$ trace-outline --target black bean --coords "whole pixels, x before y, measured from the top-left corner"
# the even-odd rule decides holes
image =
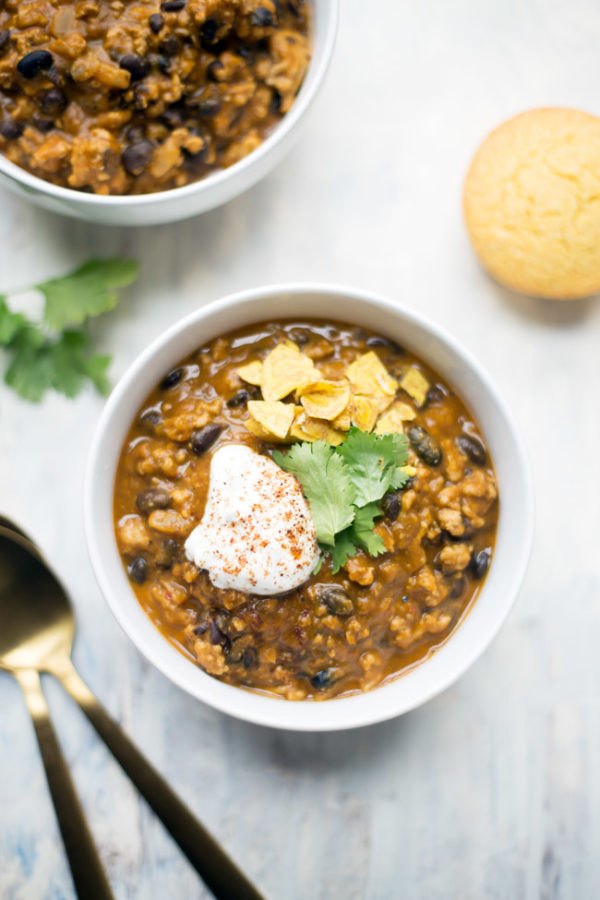
[[[478,580],[484,577],[489,567],[491,554],[489,549],[485,549],[473,554],[469,567],[469,570],[473,578]]]
[[[125,170],[132,176],[140,175],[146,168],[151,160],[154,149],[154,145],[152,141],[144,139],[126,147],[121,156],[121,161]]]
[[[242,657],[242,663],[247,671],[248,670],[254,667],[258,664],[258,655],[256,650],[252,647],[248,647],[243,650]]]
[[[275,116],[280,114],[281,110],[282,97],[280,93],[273,87],[272,94],[269,109],[270,114]]]
[[[148,573],[148,564],[142,556],[136,556],[128,567],[128,573],[131,580],[139,584],[145,583]]]
[[[208,19],[201,25],[200,32],[201,44],[204,49],[216,52],[220,49],[220,40],[218,36],[219,24],[216,19]]]
[[[446,394],[445,390],[439,385],[435,385],[429,389],[426,395],[426,405],[438,405],[442,403],[445,398]]]
[[[63,87],[65,83],[68,79],[72,81],[70,75],[59,72],[59,71],[54,64],[46,71],[45,75],[48,80],[57,87]]]
[[[260,396],[260,388],[257,386],[253,386],[249,388],[242,388],[227,401],[227,406],[231,408],[235,408],[243,406],[246,406],[249,400]]]
[[[148,21],[150,29],[154,34],[158,34],[164,26],[164,21],[162,16],[157,13],[150,16]]]
[[[39,100],[39,105],[41,110],[48,115],[58,115],[64,111],[68,104],[68,99],[63,91],[56,87],[43,94]]]
[[[46,50],[35,50],[27,54],[19,60],[16,67],[19,74],[26,79],[33,79],[41,73],[49,69],[53,63],[53,58],[50,52]]]
[[[162,123],[171,129],[180,128],[183,124],[183,120],[181,111],[173,108],[168,108],[160,117]]]
[[[195,454],[200,455],[207,451],[214,443],[222,431],[224,426],[213,423],[207,425],[200,429],[192,433],[190,444],[192,450]]]
[[[336,670],[332,667],[318,671],[311,679],[311,683],[314,688],[318,690],[322,690],[332,686],[335,679]]]
[[[136,143],[141,140],[143,140],[145,136],[145,132],[143,126],[139,124],[136,124],[129,127],[125,133],[127,140],[132,143]]]
[[[383,496],[382,505],[384,515],[388,520],[392,522],[396,521],[401,509],[401,500],[398,493],[388,493]]]
[[[462,434],[455,440],[459,448],[475,465],[484,466],[487,461],[487,454],[484,446],[480,439],[470,435]]]
[[[168,389],[174,386],[179,383],[184,373],[183,367],[177,367],[169,372],[163,379],[160,384],[160,388],[163,390]]]
[[[174,561],[178,548],[177,542],[173,538],[169,538],[162,541],[155,558],[155,562],[158,567],[165,569],[170,568]]]
[[[450,599],[457,599],[461,596],[464,591],[466,587],[466,580],[463,576],[459,576],[451,581],[449,596]]]
[[[300,346],[303,346],[309,343],[311,339],[311,335],[306,329],[300,328],[294,328],[289,331],[289,336],[292,341],[296,343]]]
[[[164,12],[175,12],[179,11],[184,8],[186,4],[186,0],[165,0],[161,4],[160,9]]]
[[[144,426],[149,427],[154,431],[154,427],[162,421],[161,413],[157,409],[151,408],[144,411],[139,418],[139,423]]]
[[[404,353],[403,348],[391,339],[381,336],[371,336],[366,341],[366,345],[371,348],[376,348],[378,347],[390,350],[392,352],[397,355],[400,355]]]
[[[315,592],[319,601],[325,604],[332,613],[339,616],[346,616],[351,615],[354,611],[354,606],[352,600],[341,586],[330,584],[323,584],[315,586]]]
[[[434,467],[439,465],[442,459],[442,451],[439,442],[428,433],[425,429],[420,426],[412,426],[408,432],[408,437],[411,445],[421,460],[427,464]]]
[[[218,30],[219,26],[217,20],[213,19],[206,19],[202,25],[200,29],[201,34],[203,39],[207,41],[213,41],[216,37]]]
[[[147,59],[135,54],[127,54],[120,58],[119,64],[120,68],[129,72],[131,76],[131,81],[140,81],[150,73],[151,67]]]
[[[52,119],[36,118],[33,119],[33,124],[37,130],[44,134],[49,132],[54,129],[55,125]]]
[[[7,140],[14,140],[18,138],[22,135],[24,128],[23,123],[13,120],[6,120],[0,123],[0,134]]]
[[[221,110],[221,101],[217,98],[208,98],[199,102],[197,109],[198,115],[202,118],[212,118]]]
[[[139,511],[145,513],[149,513],[156,509],[164,509],[171,503],[171,496],[167,491],[161,488],[148,488],[140,493],[136,499],[136,505]]]
[[[210,618],[208,628],[209,636],[210,640],[213,645],[220,645],[224,647],[230,647],[230,641],[226,634],[224,634],[213,619]]]
[[[194,627],[193,632],[197,635],[202,635],[207,631],[209,626],[207,621],[203,621]]]
[[[171,61],[165,56],[161,54],[153,54],[152,61],[152,65],[156,66],[162,74],[169,74],[171,69]]]
[[[275,20],[272,12],[267,7],[261,6],[255,9],[251,14],[250,19],[252,26],[257,27],[271,27],[275,25]]]
[[[354,329],[353,330],[353,336],[356,341],[365,342],[368,340],[369,336],[365,329],[359,327]]]
[[[7,47],[10,39],[11,33],[9,29],[7,29],[0,32],[0,53],[3,53]]]
[[[171,34],[159,42],[158,48],[161,53],[168,57],[174,56],[178,53],[180,45],[179,41],[176,35]]]

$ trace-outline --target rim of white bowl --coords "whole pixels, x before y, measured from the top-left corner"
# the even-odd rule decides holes
[[[175,200],[216,188],[231,178],[233,174],[238,175],[249,169],[259,165],[264,157],[269,154],[273,146],[281,142],[304,116],[323,82],[331,61],[337,33],[339,14],[339,0],[329,0],[322,35],[322,51],[318,59],[312,57],[303,83],[293,105],[268,137],[253,151],[241,160],[228,168],[219,170],[187,185],[146,194],[134,195],[104,195],[92,194],[54,184],[21,168],[0,153],[0,170],[8,177],[29,189],[66,201],[76,201],[83,206],[113,208],[125,205],[130,208],[148,206],[171,200]]]
[[[221,712],[254,724],[287,730],[318,732],[358,728],[388,720],[412,710],[437,696],[464,674],[491,644],[513,607],[526,572],[534,536],[534,494],[532,472],[526,447],[509,409],[486,371],[462,344],[440,327],[417,311],[375,293],[337,284],[311,282],[278,284],[236,292],[206,305],[176,322],[139,354],[122,376],[109,397],[101,414],[88,456],[84,487],[84,524],[88,550],[97,579],[108,606],[130,640],[153,665],[181,689]],[[405,673],[369,691],[350,696],[321,701],[287,701],[229,685],[209,676],[167,641],[142,609],[133,591],[129,587],[129,604],[123,602],[108,572],[98,541],[98,530],[94,516],[94,491],[97,473],[107,466],[100,457],[103,439],[115,413],[135,381],[162,348],[190,328],[230,307],[242,307],[281,295],[302,297],[308,294],[327,295],[377,307],[381,311],[404,318],[448,348],[476,378],[495,407],[509,436],[516,468],[513,475],[520,481],[520,518],[510,524],[519,529],[521,541],[506,573],[502,601],[493,621],[469,647],[460,660],[455,660],[427,683],[419,685],[405,696],[394,697],[398,685],[419,682],[419,673],[433,671],[438,660],[448,657],[448,649],[466,629],[482,601],[494,569],[493,563],[478,597],[441,647]],[[117,449],[111,476],[112,487],[118,455],[129,424],[115,442]],[[131,625],[131,615],[141,624],[144,634]],[[292,310],[286,317],[302,316],[302,310]],[[171,364],[179,362],[183,354],[175,354]],[[118,553],[113,534],[113,553]]]

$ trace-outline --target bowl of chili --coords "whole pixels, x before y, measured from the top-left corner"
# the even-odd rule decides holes
[[[510,612],[525,573],[533,535],[533,492],[527,454],[512,415],[484,370],[455,339],[413,310],[385,298],[345,287],[294,284],[251,290],[219,300],[175,324],[140,355],[116,386],[103,411],[88,461],[85,491],[85,528],[94,570],[111,610],[137,648],[179,687],[223,712],[262,725],[298,730],[332,730],[363,726],[406,713],[450,686],[485,650]],[[298,591],[260,599],[216,589],[205,572],[183,555],[183,542],[202,515],[208,475],[206,456],[233,442],[281,461],[304,436],[327,447],[351,442],[343,414],[329,419],[304,415],[311,402],[341,403],[331,385],[349,379],[356,403],[373,406],[375,389],[367,387],[372,373],[390,396],[360,434],[389,438],[388,431],[405,432],[409,457],[397,460],[406,469],[399,493],[383,496],[375,530],[383,542],[373,560],[363,549],[337,567],[331,546],[321,545],[324,563]],[[272,400],[272,383],[251,373],[248,364],[259,363],[272,373],[278,346],[304,366],[318,369],[321,387],[292,400]],[[289,406],[291,433],[274,451],[272,403]],[[287,361],[281,371],[289,378],[292,365]]]

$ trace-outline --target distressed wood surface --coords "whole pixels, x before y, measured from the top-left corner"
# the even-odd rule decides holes
[[[600,616],[598,414],[600,310],[597,300],[562,305],[516,297],[492,284],[479,269],[466,240],[460,209],[461,183],[471,155],[485,132],[510,114],[535,105],[571,105],[599,113],[600,7],[594,0],[505,0],[501,3],[464,0],[379,1],[343,0],[341,29],[333,67],[296,149],[266,181],[220,210],[181,224],[135,231],[94,227],[50,215],[0,190],[0,287],[7,288],[63,272],[93,254],[128,253],[142,261],[142,277],[113,313],[93,326],[101,348],[115,354],[112,375],[116,378],[146,343],[183,314],[229,291],[287,279],[347,282],[399,298],[446,326],[485,363],[513,409],[528,442],[535,471],[539,523],[531,566],[515,610],[492,648],[455,686],[419,711],[378,727],[332,735],[296,735],[244,725],[220,715],[186,696],[146,664],[114,622],[95,583],[82,535],[82,478],[86,453],[103,401],[89,391],[73,402],[50,396],[39,409],[21,402],[0,386],[0,511],[16,518],[35,537],[68,587],[78,613],[75,663],[108,708],[271,899],[300,900],[323,898],[507,898],[594,898],[600,896]],[[205,898],[198,880],[79,714],[55,684],[46,684],[52,712],[117,898]],[[18,689],[9,675],[0,674],[0,896],[9,900],[74,897],[32,730]]]

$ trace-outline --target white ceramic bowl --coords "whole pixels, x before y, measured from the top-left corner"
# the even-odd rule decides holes
[[[49,210],[98,224],[119,225],[151,225],[181,220],[207,211],[225,203],[252,186],[268,173],[288,152],[299,133],[299,125],[324,79],[333,51],[337,28],[339,0],[312,0],[314,12],[313,55],[302,87],[290,111],[286,114],[270,136],[253,152],[236,164],[183,187],[151,194],[128,196],[100,196],[58,186],[38,178],[10,162],[0,153],[0,182],[22,196]]]
[[[493,639],[513,605],[526,568],[533,534],[533,501],[532,482],[526,453],[512,417],[483,369],[456,341],[435,325],[400,304],[361,291],[324,285],[284,285],[238,293],[213,303],[183,319],[154,341],[134,362],[112,392],[101,417],[89,456],[85,488],[85,529],[92,562],[102,590],[116,618],[139,650],[163,673],[187,692],[221,711],[257,724],[294,730],[323,731],[357,727],[385,720],[413,709],[449,686],[475,661]],[[123,569],[113,530],[113,487],[117,462],[124,438],[144,399],[164,374],[206,341],[252,322],[285,316],[328,317],[368,327],[394,339],[431,364],[460,394],[481,426],[494,461],[499,484],[500,506],[499,526],[494,558],[479,597],[461,625],[432,657],[395,680],[364,694],[335,700],[294,702],[271,698],[230,686],[209,676],[170,645],[140,607]]]

